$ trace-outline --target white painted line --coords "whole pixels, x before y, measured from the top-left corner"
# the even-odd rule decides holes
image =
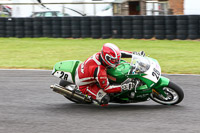
[[[161,74],[163,75],[176,76],[200,76],[200,75],[196,74]]]

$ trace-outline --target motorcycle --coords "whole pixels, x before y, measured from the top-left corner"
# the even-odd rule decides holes
[[[121,60],[119,65],[115,68],[108,69],[107,71],[108,77],[110,84],[123,84],[131,82],[133,86],[131,90],[126,90],[119,93],[113,93],[109,94],[110,98],[110,103],[132,103],[148,101],[151,99],[156,102],[160,104],[167,105],[174,105],[180,103],[184,97],[184,93],[181,87],[171,81],[167,78],[161,75],[161,68],[157,60],[146,56],[133,55],[130,63],[124,60]],[[91,97],[82,93],[78,88],[75,83],[75,76],[77,67],[83,62],[76,60],[66,60],[68,61],[63,61],[56,63],[51,74],[61,79],[59,84],[55,84],[50,86],[54,91],[62,95],[72,102],[79,103],[88,104],[97,103]]]

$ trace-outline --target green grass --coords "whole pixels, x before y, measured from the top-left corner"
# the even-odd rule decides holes
[[[96,52],[100,51],[103,44],[107,42],[113,43],[117,45],[120,49],[130,51],[138,51],[145,50],[146,54],[158,60],[161,66],[163,73],[181,73],[188,74],[186,73],[195,74],[200,74],[200,41],[184,41],[176,40],[172,41],[168,40],[147,40],[125,39],[64,39],[42,38],[25,38],[21,39],[15,38],[0,38],[0,68],[24,68],[47,69],[52,69],[55,63],[64,60],[85,60]]]

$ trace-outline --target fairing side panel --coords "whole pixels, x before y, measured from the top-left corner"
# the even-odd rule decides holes
[[[52,76],[53,75],[62,79],[67,80],[70,82],[74,83],[75,75],[76,68],[80,65],[79,64],[83,63],[82,62],[78,60],[66,60],[68,61],[63,61],[56,63],[52,72]]]

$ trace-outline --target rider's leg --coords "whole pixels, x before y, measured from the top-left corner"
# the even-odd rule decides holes
[[[86,94],[92,97],[92,99],[96,100],[100,105],[104,104],[108,104],[108,103],[110,99],[110,98],[106,92],[105,92],[101,89],[95,84],[90,86],[79,87],[79,90],[84,94]]]

